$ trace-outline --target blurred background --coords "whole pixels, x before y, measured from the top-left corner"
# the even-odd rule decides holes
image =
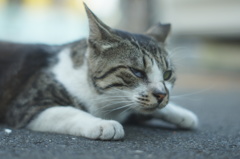
[[[175,63],[178,71],[178,79],[176,85],[176,92],[179,90],[197,90],[189,92],[203,94],[207,91],[240,91],[240,0],[234,0],[169,0],[84,0],[95,14],[107,24],[112,27],[138,33],[142,33],[153,24],[159,22],[172,24],[172,32],[167,42],[168,48]],[[60,44],[76,40],[88,36],[88,26],[85,12],[81,0],[0,0],[0,40],[27,43],[35,43]]]

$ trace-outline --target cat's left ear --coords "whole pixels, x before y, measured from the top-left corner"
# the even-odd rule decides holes
[[[84,2],[85,9],[88,17],[90,31],[89,34],[89,39],[95,41],[103,40],[109,38],[109,36],[111,36],[112,29],[102,22],[88,7]]]
[[[157,41],[162,42],[164,43],[169,33],[171,28],[171,24],[163,24],[159,23],[155,25],[150,28],[146,33],[148,35],[156,39]]]

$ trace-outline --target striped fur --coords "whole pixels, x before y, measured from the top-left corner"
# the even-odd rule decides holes
[[[169,103],[170,93],[176,79],[175,70],[167,51],[165,49],[164,41],[169,31],[169,25],[163,25],[159,24],[151,29],[145,34],[134,34],[110,28],[98,19],[86,6],[89,23],[90,31],[88,39],[84,39],[71,43],[59,46],[12,44],[8,44],[4,43],[0,44],[0,87],[0,119],[12,126],[20,128],[26,127],[32,130],[50,132],[62,133],[87,137],[93,139],[111,140],[112,139],[117,140],[124,137],[124,131],[122,125],[118,122],[124,122],[127,118],[133,114],[152,114],[154,117],[159,118],[184,128],[194,128],[197,124],[197,119],[194,114],[182,108],[175,106],[164,107]]]

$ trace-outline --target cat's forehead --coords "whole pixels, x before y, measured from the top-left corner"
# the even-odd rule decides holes
[[[133,45],[137,48],[143,50],[150,52],[152,54],[158,54],[162,52],[162,49],[160,44],[154,39],[148,36],[141,34],[135,34],[122,31],[117,30],[116,33],[117,35],[123,39],[127,40]]]

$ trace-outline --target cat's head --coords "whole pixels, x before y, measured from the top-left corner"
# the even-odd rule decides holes
[[[176,78],[175,75],[175,71],[168,54],[164,47],[164,42],[169,32],[170,28],[170,24],[159,24],[152,27],[144,34],[134,34],[110,28],[101,21],[85,6],[88,15],[90,31],[88,41],[88,52],[87,56],[88,60],[89,78],[96,92],[106,100],[105,105],[110,102],[109,106],[114,107],[115,110],[122,109],[132,109],[138,112],[147,113],[152,112],[158,108],[166,106],[169,100],[169,93],[174,84]]]

